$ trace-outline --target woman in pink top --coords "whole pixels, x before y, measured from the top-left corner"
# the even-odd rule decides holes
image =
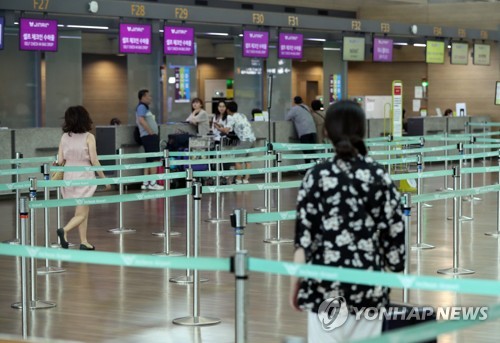
[[[64,123],[62,128],[64,133],[61,139],[59,147],[58,158],[65,166],[100,166],[97,156],[96,147],[96,143],[94,135],[89,132],[92,127],[92,121],[88,112],[83,106],[74,106],[68,108],[65,113]],[[65,226],[57,230],[62,248],[68,249],[67,233],[74,228],[78,226],[81,243],[80,250],[95,250],[94,246],[88,243],[87,238],[87,230],[89,209],[89,205],[78,205],[75,210],[75,214]],[[62,187],[61,192],[64,199],[73,198],[81,198],[92,197],[95,191],[97,186],[78,186],[76,187]],[[64,172],[64,180],[76,180],[95,179],[95,171]],[[100,178],[106,177],[102,171],[96,171]],[[106,190],[111,190],[110,185],[106,185]]]

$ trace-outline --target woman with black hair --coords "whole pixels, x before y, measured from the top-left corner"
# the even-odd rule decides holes
[[[212,131],[214,135],[214,141],[220,143],[222,138],[225,134],[220,131],[219,128],[229,126],[231,126],[229,122],[233,118],[230,116],[228,116],[226,104],[223,100],[218,102],[217,112],[213,118],[212,127]]]
[[[330,106],[326,112],[325,126],[326,132],[335,149],[335,153],[331,159],[310,169],[305,176],[298,194],[294,262],[300,263],[378,271],[390,270],[395,272],[403,270],[405,258],[405,233],[400,195],[384,168],[367,155],[367,150],[363,141],[366,119],[362,108],[353,101],[340,101]],[[358,318],[354,315],[363,308],[379,309],[389,304],[389,288],[380,286],[353,284],[315,279],[299,280],[292,278],[290,301],[295,309],[308,311],[308,342],[332,342],[347,341],[376,336],[381,333],[382,320],[367,320],[363,315]],[[332,317],[332,307],[337,318]]]
[[[58,157],[61,165],[70,166],[100,166],[96,150],[96,141],[94,135],[89,132],[92,128],[92,121],[88,112],[83,106],[72,106],[66,110],[64,119],[63,132],[59,146]],[[57,229],[57,234],[62,248],[67,249],[69,245],[67,238],[68,232],[78,226],[81,244],[80,245],[80,250],[95,250],[95,247],[88,242],[87,237],[87,233],[89,205],[78,205],[75,210],[75,214],[66,225],[62,228]],[[64,199],[73,198],[81,198],[92,197],[95,191],[97,186],[74,186],[72,187],[61,187],[61,194]],[[64,173],[64,180],[80,180],[95,179],[95,171],[69,171]],[[103,171],[96,171],[100,178],[105,178]],[[110,190],[112,186],[106,185],[106,190]]]

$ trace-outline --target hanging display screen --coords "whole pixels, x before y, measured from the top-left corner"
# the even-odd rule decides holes
[[[152,45],[151,44],[151,25],[138,24],[134,24],[120,23],[119,36],[119,53],[126,53],[150,54]]]
[[[434,41],[428,40],[426,43],[426,63],[435,64],[443,64],[444,62],[445,50],[445,43],[442,41]]]
[[[490,45],[486,44],[474,44],[473,60],[473,64],[476,65],[490,65]]]
[[[451,45],[451,57],[450,62],[451,64],[466,65],[468,64],[468,43],[460,42],[452,42]]]
[[[194,28],[186,27],[180,27],[164,26],[164,53],[167,55],[194,55]]]
[[[364,61],[365,51],[365,37],[343,37],[343,61]]]
[[[268,58],[268,46],[269,36],[268,32],[260,31],[243,31],[243,47],[242,51],[243,53],[243,57],[258,58]]]
[[[375,37],[373,40],[373,62],[392,62],[393,56],[393,39]]]
[[[19,40],[20,38],[20,50],[39,51],[57,51],[58,47],[58,31],[57,20],[21,18],[20,23]]]
[[[303,59],[303,34],[287,33],[279,33],[279,43],[278,58],[283,59]]]

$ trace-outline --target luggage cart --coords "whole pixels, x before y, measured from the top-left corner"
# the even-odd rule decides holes
[[[198,136],[194,137],[189,137],[189,152],[204,151],[210,151],[214,150],[215,143],[213,136]],[[193,171],[204,171],[211,170],[210,162],[205,164],[195,164],[191,165]],[[211,185],[215,184],[214,179],[215,178],[210,177],[206,178],[202,178],[201,181],[203,185]],[[190,156],[189,158],[190,160],[205,159],[210,159],[212,156]]]

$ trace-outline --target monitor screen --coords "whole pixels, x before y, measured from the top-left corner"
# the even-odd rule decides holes
[[[164,53],[167,55],[194,55],[194,28],[186,27],[180,27],[164,26]]]
[[[5,21],[4,17],[0,17],[0,50],[2,50],[4,46],[4,25]]]
[[[392,62],[393,56],[393,39],[375,37],[373,40],[373,62]]]
[[[57,20],[21,18],[20,21],[20,30],[19,34],[20,44],[20,50],[39,51],[57,51],[58,47],[58,31]]]
[[[364,61],[365,49],[365,37],[343,37],[343,61]]]
[[[242,48],[243,57],[258,58],[268,58],[268,49],[269,33],[262,31],[244,31],[243,34],[243,50]]]
[[[490,65],[490,45],[486,44],[474,44],[473,59],[473,64],[476,65]]]
[[[444,62],[445,50],[445,43],[442,41],[436,41],[428,40],[426,43],[426,63],[435,64],[443,64]]]
[[[500,81],[496,81],[495,99],[495,105],[500,105]]]
[[[462,42],[452,42],[451,45],[451,55],[450,62],[451,64],[466,65],[468,64],[468,43]]]
[[[151,25],[139,24],[134,24],[120,23],[119,36],[119,53],[126,53],[150,54],[152,49],[151,40]]]
[[[283,59],[303,59],[303,35],[294,33],[279,33],[279,43],[278,58]]]

